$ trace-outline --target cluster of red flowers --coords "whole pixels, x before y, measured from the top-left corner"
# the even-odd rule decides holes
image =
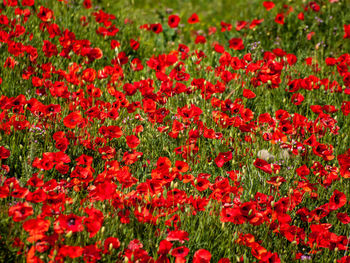
[[[194,45],[179,43],[174,50],[149,57],[137,57],[143,46],[142,37],[138,36],[119,42],[116,37],[124,33],[119,30],[134,22],[128,20],[120,27],[115,16],[97,8],[92,11],[93,1],[83,0],[83,6],[92,18],[81,17],[82,27],[96,27],[96,37],[104,39],[115,53],[109,62],[105,55],[108,51],[96,46],[88,39],[78,39],[76,34],[57,22],[53,9],[39,5],[33,0],[6,0],[3,4],[8,14],[0,14],[0,45],[6,48],[3,69],[31,86],[32,90],[10,96],[0,95],[0,133],[11,142],[0,146],[0,202],[6,202],[8,218],[12,225],[21,226],[25,232],[22,236],[10,236],[13,247],[30,262],[43,262],[46,257],[52,262],[64,262],[69,258],[95,262],[112,253],[119,261],[169,263],[172,256],[176,262],[210,262],[215,253],[204,248],[194,250],[186,243],[192,239],[180,215],[191,217],[207,212],[225,225],[265,226],[273,237],[298,246],[295,261],[304,257],[299,248],[307,249],[310,255],[327,250],[348,251],[349,239],[342,227],[350,223],[348,190],[338,188],[350,177],[350,149],[339,153],[329,138],[349,136],[341,128],[349,124],[350,102],[346,99],[350,92],[350,57],[348,53],[318,61],[311,57],[303,59],[281,48],[263,52],[260,59],[247,50],[244,39],[245,32],[262,25],[265,20],[239,21],[234,25],[221,21],[221,34],[232,33],[225,43],[211,41],[209,52],[193,48],[207,43],[210,35],[216,34],[216,27],[208,28],[208,34],[195,33]],[[125,228],[130,224],[149,225],[158,229],[152,234],[160,238],[156,253],[147,250],[138,238],[126,243],[109,228],[110,219]],[[250,249],[251,255],[260,262],[281,262],[279,253],[267,250],[253,235],[242,231],[235,238],[236,245]],[[138,25],[139,32],[158,38],[165,30],[181,30],[180,21],[186,20],[173,13],[161,23]],[[295,111],[274,108],[259,114],[253,105],[260,96],[283,93]],[[289,155],[269,160],[258,157],[255,150],[259,142]],[[308,105],[316,91],[335,97],[338,104]],[[266,192],[252,192],[244,181],[251,176],[248,166],[264,185]],[[294,10],[292,6],[284,5],[274,20],[280,27]],[[320,4],[310,0],[297,17],[304,21],[304,13],[320,13]],[[16,178],[17,158],[23,155],[33,159],[21,160],[31,173]],[[201,24],[199,16],[194,12],[187,20],[186,26],[193,28]],[[291,176],[284,161],[298,159]],[[263,7],[269,12],[276,7],[273,1],[263,1]],[[350,25],[344,25],[344,35],[341,41],[349,41]],[[326,76],[320,71],[320,63],[333,74]],[[318,197],[323,190],[329,191],[327,200]],[[208,61],[211,51],[216,57],[216,65]],[[33,26],[42,32],[44,39],[38,38]],[[170,143],[157,145],[158,136]],[[25,138],[20,147],[13,138]],[[83,233],[87,233],[85,241],[70,237],[81,237]],[[337,262],[349,262],[349,256],[345,256]],[[141,73],[131,81],[127,75]],[[220,263],[231,262],[229,258],[222,257]],[[0,85],[9,80],[2,74]],[[306,199],[313,203],[314,207],[304,205]],[[298,64],[307,71],[298,72]],[[330,217],[336,220],[334,224],[327,222]],[[309,112],[301,114],[301,106]],[[186,105],[182,98],[190,98]],[[151,149],[145,149],[145,145],[153,145]],[[218,204],[216,211],[211,203]],[[339,1],[329,0],[330,5]]]

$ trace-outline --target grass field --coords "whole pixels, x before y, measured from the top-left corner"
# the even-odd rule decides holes
[[[350,2],[346,0],[244,1],[175,0],[155,1],[122,0],[118,1],[98,0],[4,0],[0,7],[0,212],[0,262],[132,262],[136,263],[229,262],[350,262],[350,118]]]

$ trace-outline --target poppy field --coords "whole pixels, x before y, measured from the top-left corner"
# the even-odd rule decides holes
[[[213,1],[149,0],[2,0],[0,9],[0,262],[111,262],[140,263],[327,262],[350,263],[350,2],[346,0]]]

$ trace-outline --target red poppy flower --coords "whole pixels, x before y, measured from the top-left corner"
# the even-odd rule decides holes
[[[244,49],[244,47],[243,40],[240,38],[233,38],[229,40],[229,48],[236,50],[240,50]]]
[[[270,174],[272,173],[272,169],[270,164],[264,160],[257,158],[253,164],[256,168],[258,168],[267,173]]]
[[[177,15],[170,15],[168,18],[168,23],[169,27],[174,28],[176,28],[178,25],[180,21],[180,17]]]
[[[298,17],[299,20],[304,20],[304,13],[302,12],[300,12],[297,17]]]
[[[249,24],[249,29],[253,29],[254,28],[258,25],[262,23],[264,20],[265,19],[253,19],[250,25]]]
[[[59,53],[58,52],[56,45],[55,45],[49,41],[45,40],[43,41],[44,43],[43,48],[42,48],[44,53],[46,57],[51,58],[49,57],[55,56]]]
[[[82,74],[82,79],[87,82],[93,82],[96,78],[96,70],[92,68],[88,68],[84,70]]]
[[[350,216],[348,214],[344,213],[337,213],[337,217],[340,222],[344,224],[349,224],[350,222]]]
[[[350,113],[350,101],[343,101],[341,107],[342,112],[344,116],[348,116]]]
[[[0,186],[0,198],[7,198],[9,196],[10,190],[8,186],[6,185],[2,185],[4,186]]]
[[[39,13],[37,14],[38,18],[42,20],[44,22],[48,22],[53,19],[54,19],[54,15],[53,11],[43,6],[40,6]]]
[[[75,111],[66,116],[63,121],[64,124],[67,128],[74,129],[75,127],[83,122],[83,117],[82,117],[80,112],[79,111]]]
[[[84,249],[82,247],[76,246],[63,245],[63,246],[59,248],[58,253],[59,256],[63,257],[67,257],[67,256],[73,259],[78,257],[82,256]]]
[[[242,224],[246,222],[246,218],[242,215],[240,209],[237,207],[230,208],[230,207],[228,208],[223,208],[220,213],[220,221],[223,222],[231,222],[235,224]]]
[[[219,53],[223,53],[225,50],[224,46],[223,46],[219,44],[215,44],[214,49],[215,51]]]
[[[140,140],[134,135],[129,135],[131,136],[126,136],[127,144],[131,149],[132,147],[132,149],[137,147],[140,143]]]
[[[220,22],[221,26],[221,32],[230,31],[231,31],[232,27],[233,26],[229,23],[226,23],[222,21]]]
[[[2,146],[0,146],[0,159],[7,159],[10,155],[10,151],[4,147]]]
[[[193,258],[193,263],[209,263],[211,258],[211,254],[208,250],[202,249],[200,249],[196,251]]]
[[[278,14],[277,14],[275,18],[275,22],[282,25],[284,24],[284,15],[280,13]]]
[[[304,165],[296,169],[296,171],[298,175],[299,176],[303,179],[306,180],[306,177],[305,176],[309,175],[310,171],[306,165]]]
[[[84,261],[89,262],[95,262],[100,260],[101,258],[101,249],[95,244],[91,244],[93,245],[88,245],[84,247],[83,256]]]
[[[118,249],[120,246],[120,242],[118,238],[112,237],[108,237],[104,242],[104,253],[108,253],[106,252],[112,249],[112,248],[114,249]]]
[[[304,101],[304,97],[303,95],[299,93],[294,93],[296,94],[293,94],[291,98],[291,102],[295,105],[299,105]]]
[[[350,24],[348,25],[344,25],[344,34],[343,38],[346,39],[346,38],[350,38]]]
[[[161,240],[159,246],[157,254],[161,255],[165,255],[169,253],[170,249],[171,249],[173,244],[170,242],[166,240]]]
[[[222,167],[225,163],[231,160],[233,156],[231,151],[227,152],[223,152],[219,153],[219,155],[215,158],[215,162],[218,167]]]
[[[346,196],[345,194],[337,190],[335,190],[332,195],[329,202],[329,209],[332,210],[336,210],[342,207],[346,204],[347,201]]]
[[[28,232],[31,237],[27,241],[34,242],[44,237],[45,237],[44,232],[48,231],[49,228],[51,223],[50,220],[40,219],[41,218],[37,218],[33,219],[30,219],[24,222],[23,225],[23,229]]]
[[[189,251],[190,250],[186,247],[184,246],[180,246],[182,247],[178,247],[173,249],[172,248],[171,255],[177,258],[184,258],[188,255]]]
[[[84,219],[84,224],[86,228],[86,231],[89,232],[89,238],[91,238],[95,236],[98,232],[101,229],[102,225],[103,216],[99,218],[89,217]]]
[[[290,66],[295,64],[297,61],[297,57],[293,54],[288,54],[286,55],[287,61]]]
[[[101,158],[105,160],[107,159],[111,159],[115,157],[116,152],[115,148],[114,148],[110,146],[104,146],[106,147],[102,147],[98,149],[98,151],[102,156]]]
[[[73,233],[78,232],[80,232],[84,230],[84,227],[82,223],[84,217],[81,217],[74,214],[69,214],[71,215],[60,215],[56,222],[60,223],[59,224],[59,229],[64,231],[68,232],[72,231]]]
[[[137,50],[139,48],[140,44],[139,42],[133,39],[130,39],[130,46],[133,50]]]
[[[270,1],[265,1],[264,0],[263,5],[267,11],[268,11],[274,8],[275,6],[274,2]]]
[[[176,161],[175,164],[175,168],[174,170],[179,172],[184,173],[188,171],[189,170],[189,166],[186,162],[182,161]]]
[[[198,35],[195,40],[195,44],[197,44],[202,43],[202,44],[206,43],[206,38],[204,36],[200,35]]]
[[[28,216],[33,215],[33,210],[32,206],[28,203],[26,202],[22,203],[20,202],[10,207],[8,212],[10,217],[13,217],[13,221],[18,222],[26,219]]]
[[[236,25],[236,30],[239,31],[246,27],[249,23],[246,21],[238,21]]]
[[[36,3],[35,2],[34,0],[22,0],[22,6],[32,6]]]
[[[150,30],[157,34],[161,33],[163,30],[162,25],[159,23],[155,23],[157,24],[151,24],[149,28],[150,28]]]
[[[89,9],[93,6],[92,5],[91,0],[84,0],[83,4],[84,8]]]
[[[199,22],[199,18],[197,14],[195,13],[193,13],[189,19],[188,17],[188,23],[190,24],[194,24]]]
[[[251,99],[256,97],[256,94],[252,91],[249,89],[244,89],[243,92],[243,97],[248,98],[246,99]]]
[[[313,32],[308,33],[307,36],[307,40],[311,40],[312,38],[315,34],[315,32],[311,31]]]

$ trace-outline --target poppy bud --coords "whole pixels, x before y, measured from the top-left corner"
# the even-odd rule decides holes
[[[71,231],[69,231],[66,235],[67,238],[70,238],[72,236],[73,232]]]

